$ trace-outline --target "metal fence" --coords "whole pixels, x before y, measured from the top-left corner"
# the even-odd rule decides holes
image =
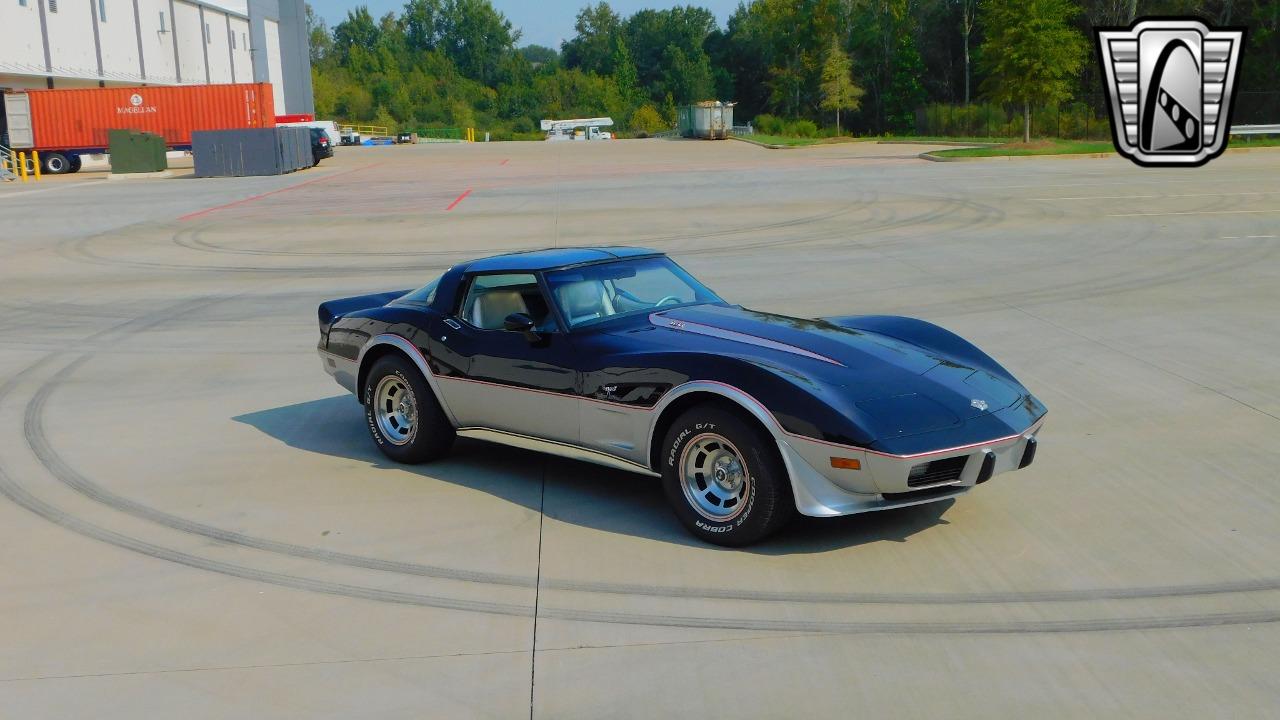
[[[1280,135],[1280,124],[1274,124],[1270,125],[1233,125],[1230,130],[1230,134],[1238,136],[1271,136]]]

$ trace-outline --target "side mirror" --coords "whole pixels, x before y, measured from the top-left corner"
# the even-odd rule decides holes
[[[521,332],[529,342],[535,342],[540,339],[539,335],[534,330],[534,321],[527,315],[523,313],[514,313],[507,316],[504,321],[503,326],[505,330],[513,332]]]

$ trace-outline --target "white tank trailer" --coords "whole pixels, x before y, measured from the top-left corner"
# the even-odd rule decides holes
[[[725,139],[731,135],[733,127],[733,107],[735,103],[708,100],[677,108],[678,130],[681,136],[691,138],[714,139]]]

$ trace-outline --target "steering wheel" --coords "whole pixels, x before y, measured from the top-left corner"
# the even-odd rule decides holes
[[[663,297],[655,303],[654,307],[660,307],[666,304],[679,304],[681,301],[678,296],[670,295]]]

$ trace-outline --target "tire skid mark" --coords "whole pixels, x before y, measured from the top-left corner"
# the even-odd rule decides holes
[[[290,588],[376,601],[525,617],[532,615],[532,607],[507,603],[464,600],[439,596],[384,590],[265,571],[201,557],[164,547],[106,529],[65,512],[33,495],[13,479],[0,463],[0,493],[19,506],[53,523],[85,537],[140,554],[194,568]],[[115,334],[128,337],[194,310],[231,297],[196,298],[103,330],[89,336],[85,341],[93,341]],[[13,376],[0,387],[0,403],[31,373],[57,357],[58,353],[50,353]],[[66,364],[53,377],[63,377],[92,358],[92,353],[86,353]],[[27,415],[24,419],[24,435],[33,417]],[[37,393],[52,386],[45,383]]]
[[[624,584],[543,579],[543,587],[554,590],[604,594],[648,596],[688,599],[712,599],[819,604],[925,604],[929,605],[1070,602],[1105,600],[1172,598],[1280,590],[1280,578],[1194,585],[1045,591],[970,593],[807,593]],[[44,432],[43,415],[47,401],[59,382],[91,358],[82,356],[62,369],[51,382],[41,387],[28,405],[25,420],[28,441],[41,463],[60,481],[89,498],[127,514],[177,530],[225,543],[326,563],[417,576],[507,586],[534,587],[533,577],[477,572],[407,562],[383,560],[259,538],[190,521],[118,495],[88,479],[68,465],[49,444]]]
[[[24,426],[27,441],[40,463],[59,481],[88,498],[115,510],[171,529],[228,544],[330,564],[407,575],[513,587],[534,587],[533,577],[471,571],[399,561],[390,561],[270,540],[225,530],[177,516],[118,495],[92,481],[66,463],[46,439],[43,416],[49,398],[63,381],[93,357],[87,353],[67,364],[37,390],[25,409]],[[1193,585],[1041,591],[1020,591],[973,593],[856,593],[767,591],[569,581],[543,578],[542,585],[548,589],[588,593],[692,599],[731,600],[815,604],[868,605],[894,604],[905,605],[1011,604],[1136,599],[1160,599],[1272,591],[1280,589],[1280,578],[1236,581]]]
[[[669,247],[668,251],[686,255],[724,254],[778,247],[792,247],[827,240],[846,239],[945,219],[964,209],[976,211],[978,217],[965,223],[969,227],[979,224],[997,224],[1007,215],[995,207],[958,197],[932,198],[937,204],[932,208],[902,217],[892,213],[876,222],[880,208],[873,203],[880,195],[874,191],[862,191],[858,199],[833,210],[763,225],[742,226],[704,232],[639,238],[633,243],[661,247],[682,241],[722,237],[811,225],[864,209],[871,210],[870,221],[850,230],[836,229],[809,237],[772,239],[751,243],[688,247]],[[355,270],[348,266],[283,267],[279,266],[222,266],[136,261],[104,257],[93,252],[89,245],[91,241],[111,236],[106,234],[73,240],[66,257],[106,265],[119,265],[150,269],[166,269],[202,272],[234,272],[314,275],[319,276],[344,275]],[[200,237],[201,227],[176,231],[170,240],[175,244],[188,249],[239,255],[314,257],[349,257],[353,255],[384,257],[464,258],[470,256],[466,252],[452,251],[398,252],[332,252],[278,251],[227,248],[207,242]],[[361,266],[358,270],[368,272],[443,270],[450,265],[399,265],[390,266]],[[528,248],[491,249],[492,254]]]
[[[177,245],[190,249],[236,254],[289,257],[338,257],[361,256],[386,257],[446,257],[451,256],[463,259],[475,256],[464,250],[453,251],[282,251],[232,248],[208,242],[201,237],[202,227],[176,232],[172,240]],[[841,216],[868,206],[875,196],[850,203],[840,208],[813,215],[794,218],[765,225],[738,226],[702,232],[640,238],[632,242],[639,245],[653,244],[738,235],[808,225]],[[701,248],[693,253],[685,252],[681,254],[694,254],[736,249],[739,245]],[[528,246],[487,249],[485,253],[494,254],[527,250]],[[788,244],[787,240],[766,242]],[[862,232],[868,232],[881,228],[871,227]]]
[[[354,272],[397,272],[443,270],[448,268],[449,264],[402,264],[379,266],[362,266],[356,269],[348,265],[304,267],[288,266],[228,266],[151,262],[104,257],[93,252],[87,245],[94,239],[110,237],[109,234],[76,239],[58,246],[58,251],[64,258],[77,262],[109,267],[125,267],[146,270],[162,270],[201,273],[251,273],[275,275],[292,275],[300,277],[338,277],[349,276]]]
[[[670,627],[860,634],[982,634],[1088,632],[1203,627],[1280,622],[1280,610],[1176,616],[1021,622],[858,622],[714,618],[549,608],[540,609],[539,616],[574,621]],[[289,588],[384,602],[526,617],[532,615],[532,607],[378,589],[271,572],[196,556],[108,530],[69,514],[29,493],[0,467],[0,494],[47,520],[86,537],[141,554],[198,569]],[[1269,590],[1280,587],[1280,580],[1263,580],[1203,585],[1101,590],[960,594],[868,594],[782,593],[690,588],[654,588],[603,583],[544,582],[549,588],[590,592],[692,598],[761,600],[771,602],[904,603],[1007,602],[1036,602],[1190,596]],[[121,500],[119,510],[149,519],[171,515],[110,493],[70,468],[53,450],[44,434],[43,415],[48,399],[57,386],[94,356],[85,352],[63,366],[35,392],[24,413],[24,433],[38,460],[60,481],[91,498],[109,505]],[[85,341],[95,341],[117,334],[125,338],[211,303],[232,298],[222,297],[192,299],[90,335]],[[8,396],[32,371],[59,355],[52,352],[0,386],[0,400]],[[323,562],[343,564],[344,554],[263,540],[269,552],[284,548],[315,551]],[[529,586],[531,579],[513,576],[495,576],[496,583]],[[211,528],[222,535],[213,538],[236,544],[243,536]],[[414,570],[436,569],[429,566],[407,564]],[[402,570],[376,567],[393,573]],[[446,568],[447,573],[467,573]]]
[[[540,609],[539,617],[569,621],[684,628],[804,632],[835,634],[996,634],[1069,633],[1209,627],[1280,622],[1280,610],[1197,615],[1061,621],[932,623],[928,622],[845,622],[715,618],[571,610],[551,607]],[[502,603],[462,600],[324,581],[260,570],[195,556],[146,542],[102,528],[75,517],[29,494],[0,467],[0,493],[16,504],[53,523],[91,539],[157,559],[164,560],[192,568],[293,589],[396,604],[523,617],[532,617],[532,607]]]
[[[197,569],[288,588],[383,602],[424,606],[446,609],[518,616],[532,616],[532,607],[509,604],[466,600],[386,590],[313,579],[260,570],[192,555],[153,544],[105,529],[64,512],[52,505],[36,498],[11,479],[0,466],[0,493],[18,505],[53,523],[86,537],[147,556]]]
[[[92,500],[120,512],[181,532],[220,542],[297,558],[319,561],[323,563],[416,576],[520,587],[534,587],[534,578],[463,570],[405,562],[384,560],[265,539],[215,527],[174,515],[119,495],[92,481],[71,467],[53,449],[46,438],[43,416],[48,398],[63,380],[90,359],[92,355],[82,355],[56,373],[51,380],[39,388],[27,406],[24,422],[24,430],[29,446],[40,462],[59,481]]]
[[[1280,252],[1280,248],[1261,242],[1256,242],[1246,249],[1219,257],[1208,262],[1199,262],[1200,253],[1187,252],[1164,261],[1149,263],[1157,271],[1137,278],[1123,270],[1077,282],[1022,291],[1013,291],[970,297],[967,302],[983,301],[1018,306],[1033,306],[1080,299],[1096,298],[1176,284],[1192,278],[1199,278],[1229,272],[1254,265]],[[911,305],[909,311],[919,314],[943,315],[950,309],[947,303],[940,302],[924,305]],[[1160,253],[1152,253],[1153,257],[1166,257]]]

